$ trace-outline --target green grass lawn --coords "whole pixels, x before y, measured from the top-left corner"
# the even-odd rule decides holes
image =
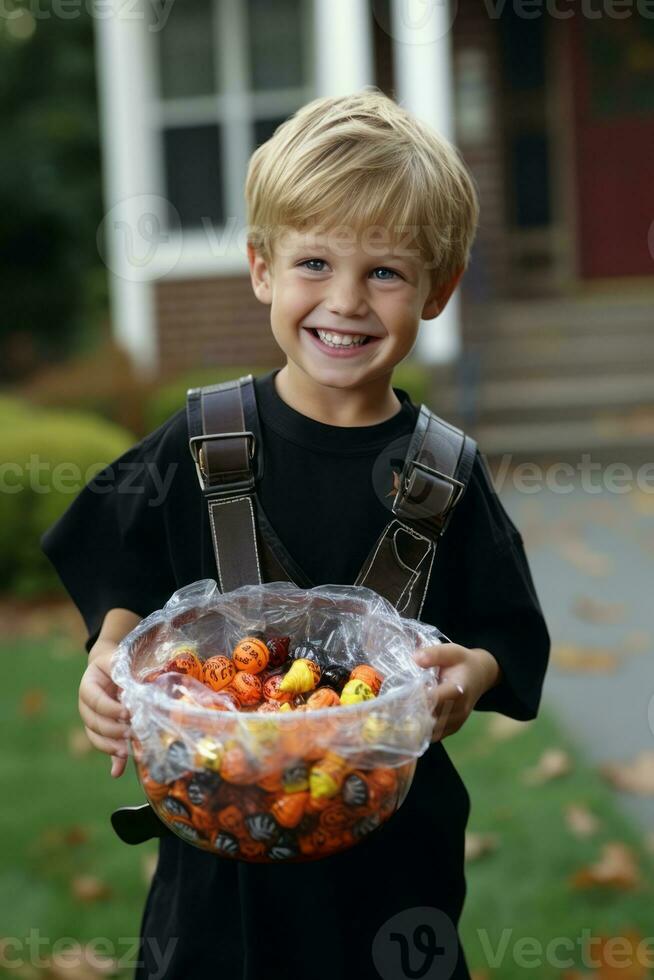
[[[575,941],[588,929],[595,935],[623,936],[634,930],[645,936],[652,934],[652,865],[643,852],[637,835],[617,813],[610,791],[576,755],[555,725],[544,715],[524,732],[506,741],[493,741],[486,732],[492,715],[477,713],[446,745],[469,788],[473,805],[469,831],[499,834],[499,848],[468,866],[468,894],[461,932],[471,966],[507,980],[524,976],[526,967],[515,961],[515,943],[530,936],[544,946],[556,936]],[[4,799],[0,815],[0,936],[24,941],[34,929],[51,944],[59,937],[73,937],[82,943],[104,936],[118,958],[128,953],[127,938],[137,936],[147,888],[144,862],[156,853],[155,843],[130,848],[114,837],[108,815],[119,804],[140,802],[142,798],[131,764],[124,778],[111,780],[109,758],[99,753],[72,755],[68,744],[71,730],[81,727],[77,713],[77,689],[86,656],[62,635],[44,640],[22,639],[0,645],[3,664],[3,712],[5,736],[0,749],[0,777]],[[601,843],[614,839],[633,844],[640,856],[645,886],[626,892],[572,890],[568,879],[577,869],[599,859]],[[538,787],[524,789],[519,781],[520,771],[535,764],[545,747],[568,748],[576,762],[574,773]],[[602,828],[594,837],[579,842],[566,827],[562,808],[572,801],[585,804],[602,818]],[[109,894],[91,901],[73,897],[72,882],[81,875],[92,875],[107,886]],[[484,950],[495,950],[503,939],[508,944],[502,965],[493,971]],[[562,971],[546,964],[529,972],[540,980],[561,976]],[[30,977],[42,974],[25,969],[20,973],[0,969],[0,975]]]

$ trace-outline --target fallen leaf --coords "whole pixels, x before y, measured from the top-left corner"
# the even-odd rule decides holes
[[[626,614],[626,604],[622,602],[611,602],[594,598],[590,596],[578,596],[572,604],[572,611],[579,618],[587,622],[606,625],[615,624],[623,621]]]
[[[27,717],[33,717],[43,712],[45,705],[45,693],[42,689],[34,688],[26,691],[23,695],[20,706],[21,713]]]
[[[68,735],[68,747],[70,755],[75,758],[80,758],[92,752],[93,746],[88,737],[84,729],[77,726],[70,729]]]
[[[609,556],[592,550],[589,545],[580,538],[572,536],[565,537],[555,538],[555,547],[562,557],[581,572],[596,577],[600,577],[608,575],[612,568],[612,563]]]
[[[482,857],[495,851],[499,845],[499,839],[496,834],[488,833],[483,834],[471,832],[466,832],[465,837],[465,861],[468,862],[476,861]]]
[[[610,842],[603,845],[601,858],[594,864],[581,869],[574,874],[571,879],[573,887],[577,889],[586,889],[600,886],[612,888],[618,890],[630,890],[636,887],[640,880],[635,854],[629,846],[621,842]]]
[[[532,721],[519,721],[504,715],[498,714],[493,714],[489,721],[487,730],[489,736],[498,741],[507,740],[527,731],[532,724]]]
[[[81,902],[88,903],[105,899],[111,896],[112,890],[107,884],[97,877],[92,875],[80,875],[73,878],[71,882],[71,891],[74,897]]]
[[[643,796],[654,796],[654,750],[643,750],[629,763],[605,763],[599,767],[600,774],[611,783],[617,789]]]
[[[583,673],[611,673],[617,669],[619,659],[615,652],[607,648],[584,647],[573,644],[553,644],[551,652],[551,662],[559,669]]]
[[[567,806],[565,810],[565,819],[568,827],[574,835],[580,838],[586,838],[595,834],[599,828],[600,822],[596,816],[587,807],[582,804],[576,804],[574,803]]]
[[[649,971],[641,961],[642,954],[638,950],[640,945],[643,941],[643,937],[635,931],[621,930],[619,936],[612,937],[600,936],[593,944],[591,953],[595,961],[600,960],[597,975],[598,980],[615,980],[619,978],[623,980],[647,980],[650,976]],[[620,945],[616,951],[615,939],[619,939]]]
[[[97,980],[101,977],[115,976],[120,964],[115,960],[99,954],[98,949],[92,943],[85,945],[71,943],[66,945],[59,955],[47,961],[45,976],[52,980]]]
[[[537,764],[523,772],[523,781],[529,785],[539,785],[567,774],[572,770],[572,762],[567,752],[561,749],[548,749],[543,752]]]

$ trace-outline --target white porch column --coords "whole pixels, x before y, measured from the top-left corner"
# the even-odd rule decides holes
[[[374,83],[371,12],[369,0],[314,0],[314,15],[315,33],[314,48],[316,75],[316,97],[348,95],[357,91],[365,85]]]
[[[399,103],[450,140],[454,141],[453,110],[453,83],[451,45],[451,29],[456,13],[456,0],[392,0],[391,28],[394,44],[396,95]],[[442,313],[435,319],[422,322],[415,352],[420,359],[433,363],[452,361],[460,351],[460,306],[457,289]]]
[[[153,183],[157,171],[149,110],[153,79],[151,66],[152,32],[157,27],[143,0],[130,4],[112,0],[94,17],[99,105],[103,150],[104,219],[98,231],[98,246],[108,270],[111,317],[115,337],[131,356],[138,369],[147,376],[156,370],[157,350],[152,288],[148,267],[161,231],[160,214],[154,213],[161,203]]]

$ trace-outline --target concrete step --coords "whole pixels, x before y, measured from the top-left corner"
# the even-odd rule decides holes
[[[620,374],[651,372],[654,388],[654,329],[635,340],[621,335],[600,337],[593,340],[584,337],[560,338],[548,336],[522,336],[510,340],[478,342],[467,346],[465,355],[469,370],[485,381],[513,378],[518,381],[521,377],[535,378],[585,376],[596,372]]]
[[[533,458],[539,455],[555,453],[579,454],[594,451],[614,451],[620,454],[615,459],[622,459],[627,450],[650,450],[654,440],[654,411],[648,416],[644,414],[634,417],[620,417],[579,420],[564,425],[544,422],[529,424],[519,422],[503,425],[482,424],[468,431],[477,439],[481,451],[491,457],[507,453],[524,458]]]

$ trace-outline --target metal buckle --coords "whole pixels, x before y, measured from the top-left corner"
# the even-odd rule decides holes
[[[189,439],[189,448],[195,463],[196,471],[200,485],[203,490],[207,489],[206,482],[207,475],[205,465],[203,447],[197,448],[197,444],[218,439],[244,437],[248,438],[248,450],[249,460],[253,459],[256,447],[256,440],[252,431],[248,431],[208,434],[194,436]],[[254,485],[254,478],[231,485],[224,493],[228,494],[234,490],[250,488]],[[212,491],[219,494],[220,489]]]
[[[413,459],[409,462],[406,477],[400,491],[396,495],[391,511],[397,515],[396,506],[401,497],[406,498],[409,482],[415,468],[426,472],[450,485],[454,491],[449,501],[445,510],[441,516],[444,521],[458,502],[465,489],[465,485],[454,478],[432,468],[417,460]]]

